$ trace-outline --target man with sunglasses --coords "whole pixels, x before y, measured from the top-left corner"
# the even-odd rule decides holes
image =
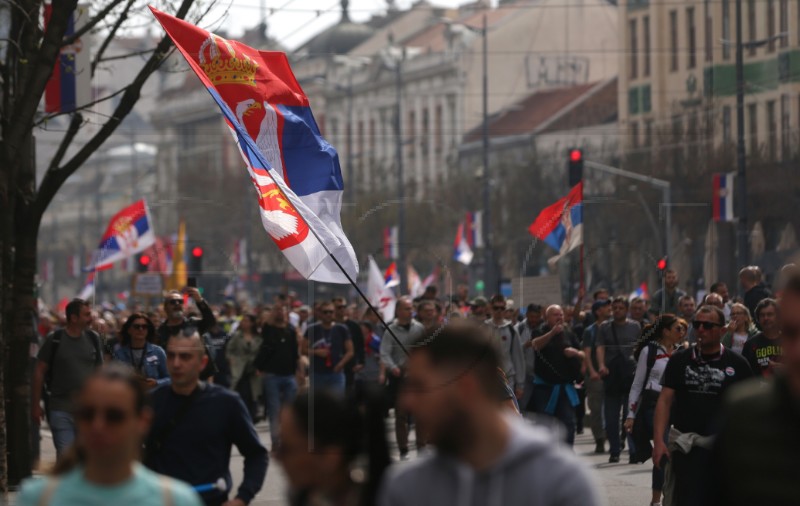
[[[702,306],[697,312],[692,323],[697,336],[697,343],[689,348],[680,350],[674,353],[667,364],[662,380],[663,387],[655,410],[653,462],[658,467],[665,465],[665,461],[669,461],[671,468],[664,490],[665,496],[674,498],[672,503],[681,506],[706,504],[702,498],[703,481],[708,475],[710,467],[710,448],[713,436],[717,433],[723,395],[733,384],[751,378],[753,374],[746,360],[738,354],[724,348],[720,341],[724,330],[724,313],[718,307]],[[672,424],[668,447],[660,435],[664,434],[671,420]]]
[[[331,390],[341,395],[345,395],[346,381],[344,370],[346,364],[352,360],[355,354],[352,339],[346,326],[335,323],[335,314],[334,303],[326,302],[320,305],[319,313],[320,321],[308,327],[305,334],[305,338],[302,343],[303,353],[311,357],[311,372],[310,379],[312,388],[323,388]]]
[[[496,294],[490,299],[491,317],[484,322],[489,328],[498,345],[501,359],[501,366],[509,384],[518,399],[523,398],[525,383],[525,358],[524,351],[519,334],[514,326],[516,322],[506,319],[506,298],[500,294]]]
[[[207,332],[216,325],[216,319],[210,307],[202,297],[198,289],[194,287],[187,287],[186,292],[194,301],[203,318],[185,316],[183,294],[177,290],[172,290],[167,293],[164,300],[164,311],[167,316],[165,321],[158,327],[157,332],[159,345],[166,349],[166,345],[169,337],[188,327],[196,328],[201,336]]]
[[[722,426],[712,453],[711,475],[707,485],[706,504],[710,506],[767,504],[772,505],[796,504],[800,495],[797,477],[797,457],[800,453],[800,438],[797,431],[800,426],[800,334],[800,272],[793,272],[788,276],[778,303],[781,316],[782,368],[765,382],[749,382],[734,388],[726,399]]]

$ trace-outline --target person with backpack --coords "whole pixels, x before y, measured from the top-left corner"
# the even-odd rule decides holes
[[[115,363],[90,375],[84,383],[77,397],[75,416],[78,432],[75,446],[68,450],[47,477],[30,479],[24,482],[16,503],[20,506],[46,506],[112,504],[119,506],[202,506],[200,498],[188,485],[148,470],[137,461],[140,455],[142,442],[149,428],[153,413],[148,405],[145,385],[129,365]]]
[[[518,399],[523,397],[526,378],[526,366],[523,346],[515,326],[517,322],[505,318],[506,304],[506,298],[500,294],[496,294],[490,299],[491,317],[484,322],[495,339],[500,351],[501,361],[501,366],[510,386]]]
[[[32,418],[36,424],[43,419],[44,411],[41,405],[41,390],[46,385],[49,395],[46,410],[47,417],[58,459],[75,440],[76,428],[73,416],[74,409],[73,398],[82,387],[85,381],[103,362],[100,339],[99,335],[88,328],[92,322],[92,312],[88,301],[76,298],[66,305],[66,324],[64,328],[50,333],[45,339],[44,343],[38,354],[32,382]]]
[[[676,347],[683,339],[683,330],[679,319],[673,314],[663,314],[657,317],[655,323],[645,326],[633,357],[637,359],[637,368],[628,398],[629,404],[628,416],[624,424],[626,431],[632,434],[636,451],[632,458],[636,462],[645,462],[653,454],[650,442],[654,432],[653,424],[656,404],[661,390],[661,380],[668,361]],[[660,506],[664,479],[664,470],[654,466],[652,472],[652,493],[651,506]],[[666,442],[666,433],[663,438]]]

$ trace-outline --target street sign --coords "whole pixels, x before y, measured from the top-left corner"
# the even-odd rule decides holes
[[[141,273],[137,274],[134,274],[132,280],[132,294],[136,296],[147,297],[159,297],[163,294],[164,286],[164,279],[162,275],[157,273]]]

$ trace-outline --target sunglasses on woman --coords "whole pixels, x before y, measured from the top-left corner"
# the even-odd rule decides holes
[[[112,407],[103,409],[93,406],[83,406],[76,411],[76,418],[79,422],[90,423],[94,421],[96,417],[100,416],[106,425],[118,425],[125,421],[128,417],[128,414],[122,409]]]
[[[146,324],[141,324],[135,323],[131,325],[131,329],[136,330],[146,330],[148,329],[148,325]]]

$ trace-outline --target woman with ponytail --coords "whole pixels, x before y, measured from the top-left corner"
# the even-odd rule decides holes
[[[628,417],[624,425],[627,431],[633,434],[636,452],[632,459],[638,462],[644,462],[652,452],[651,440],[654,432],[653,424],[656,405],[661,388],[661,379],[671,354],[683,339],[683,330],[681,320],[672,314],[663,314],[652,324],[645,326],[634,354],[638,362],[633,383],[628,399],[629,405]],[[665,471],[654,466],[652,474],[652,493],[651,506],[660,506]]]
[[[377,492],[384,472],[390,463],[381,398],[375,393],[368,391],[363,395],[363,402],[359,404],[350,399],[342,399],[324,390],[314,392],[313,396],[301,393],[292,404],[285,406],[281,414],[282,441],[275,454],[285,471],[291,488],[290,505],[297,506],[331,505],[338,506],[371,506],[375,504]]]
[[[65,453],[49,476],[43,479],[32,479],[24,482],[17,505],[22,506],[85,506],[113,504],[117,506],[201,506],[200,498],[185,484],[150,471],[139,463],[143,439],[149,430],[152,414],[148,404],[144,385],[131,368],[121,364],[113,364],[89,376],[79,394],[75,416],[77,436],[74,446]]]

